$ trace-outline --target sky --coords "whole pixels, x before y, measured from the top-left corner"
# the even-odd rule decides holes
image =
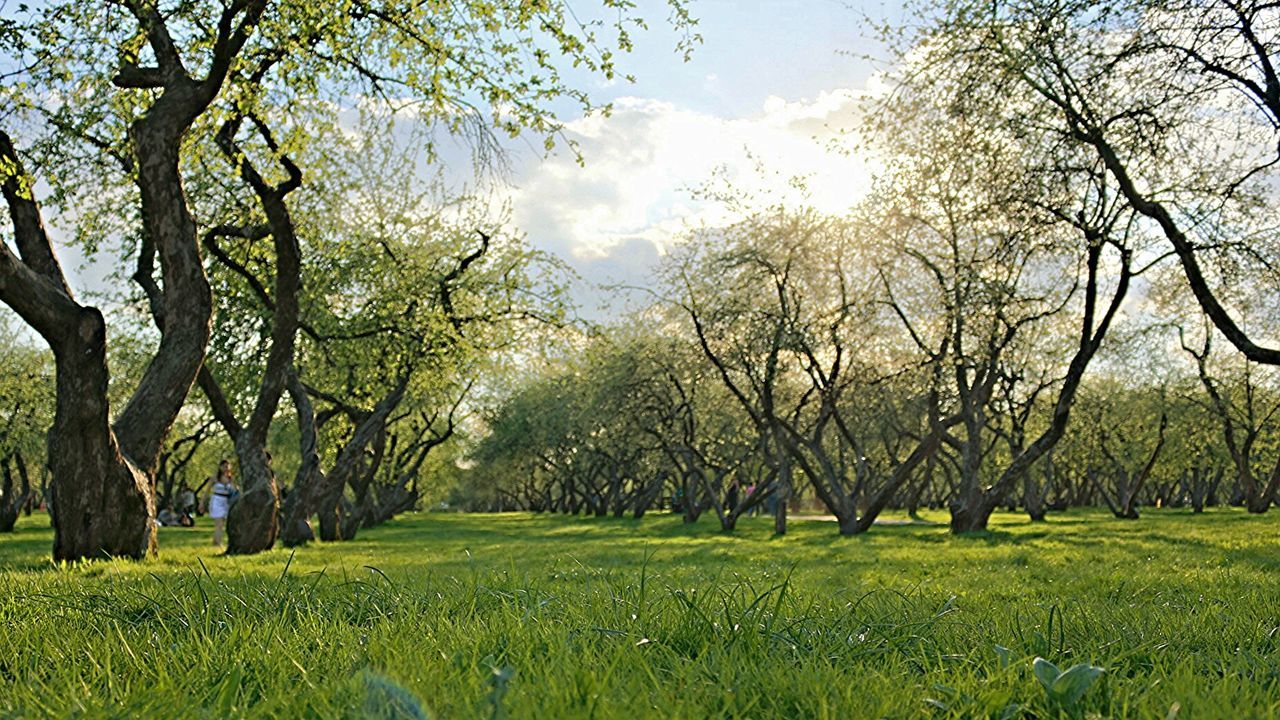
[[[880,54],[862,18],[882,18],[899,7],[868,0],[858,4],[831,0],[780,0],[769,2],[694,0],[690,5],[703,40],[687,62],[675,51],[677,36],[662,20],[667,16],[663,2],[641,2],[640,9],[654,19],[622,66],[636,81],[589,85],[596,100],[614,103],[610,117],[566,115],[566,134],[578,143],[584,165],[563,149],[547,157],[531,143],[513,145],[507,191],[515,223],[534,246],[562,257],[581,277],[573,292],[587,317],[604,317],[621,310],[592,284],[646,285],[662,253],[693,226],[724,224],[729,219],[715,203],[698,201],[694,192],[718,175],[763,201],[800,199],[790,180],[805,177],[809,202],[833,213],[850,207],[866,190],[873,164],[856,154],[831,152],[832,140],[848,145],[848,131],[856,129],[859,99],[875,84],[876,64],[862,56]]]

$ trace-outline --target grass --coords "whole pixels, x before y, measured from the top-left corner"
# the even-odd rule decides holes
[[[93,562],[59,569],[46,560],[52,537],[45,518],[24,518],[15,534],[0,536],[0,717],[124,717],[747,718],[1009,717],[1280,718],[1280,512],[1257,517],[1225,509],[1197,516],[1177,511],[1147,511],[1139,521],[1118,521],[1097,512],[1070,513],[1033,526],[1018,515],[998,516],[989,534],[954,539],[939,525],[879,526],[863,537],[839,538],[832,523],[795,521],[787,537],[773,538],[769,520],[748,518],[733,536],[722,536],[709,521],[690,527],[667,515],[641,521],[516,515],[415,515],[366,532],[355,542],[227,559],[208,547],[209,528],[163,528],[160,558],[145,562]],[[1041,655],[1061,668],[1087,662],[1106,671],[1075,703],[1052,700],[1031,670]]]

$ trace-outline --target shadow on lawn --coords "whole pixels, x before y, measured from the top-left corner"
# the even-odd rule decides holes
[[[1207,560],[1241,564],[1272,572],[1280,569],[1280,555],[1272,550],[1280,528],[1280,515],[1254,516],[1240,511],[1220,510],[1198,515],[1186,510],[1146,510],[1138,520],[1117,520],[1097,512],[1055,514],[1045,523],[1033,523],[1014,515],[997,516],[988,532],[952,536],[944,523],[878,524],[862,535],[840,536],[834,522],[798,518],[786,536],[774,536],[771,517],[743,518],[736,532],[724,533],[713,515],[687,525],[676,515],[656,512],[642,519],[521,513],[470,515],[439,513],[410,514],[363,532],[351,543],[315,543],[298,550],[298,561],[314,567],[372,564],[399,571],[419,572],[425,567],[454,573],[476,563],[492,568],[499,562],[551,561],[564,560],[605,567],[615,563],[619,549],[640,554],[656,550],[661,565],[773,557],[790,547],[787,562],[873,562],[919,551],[924,562],[942,547],[972,548],[988,561],[1001,561],[993,552],[1003,547],[1039,554],[1078,551],[1087,557],[1118,557],[1143,562],[1193,555]],[[0,571],[23,571],[55,568],[49,559],[53,535],[46,517],[22,518],[15,533],[0,535]],[[204,524],[193,528],[161,528],[159,562],[195,563],[197,558],[180,555],[198,552],[207,564],[213,556],[208,546],[211,528]],[[288,551],[278,550],[236,566],[238,572],[273,574]],[[1220,530],[1245,527],[1251,542],[1239,543],[1241,533]]]
[[[50,528],[43,528],[30,521],[21,523],[14,531],[0,535],[0,570],[29,570],[51,565],[50,557],[52,552],[52,532]]]

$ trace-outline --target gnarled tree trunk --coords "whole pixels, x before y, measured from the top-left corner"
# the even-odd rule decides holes
[[[55,533],[54,560],[71,560],[87,557],[121,556],[139,558],[156,549],[155,502],[148,476],[122,455],[108,421],[105,327],[99,311],[86,308],[81,312],[79,327],[73,328],[79,341],[70,348],[55,349],[57,372],[57,408],[48,443],[48,463],[52,473],[51,512]]]
[[[0,242],[0,297],[46,340],[55,355],[57,396],[55,419],[49,437],[50,491],[55,532],[54,557],[59,560],[109,556],[141,557],[155,548],[153,477],[163,440],[183,404],[200,367],[209,340],[212,299],[195,236],[195,225],[186,201],[179,164],[184,135],[220,92],[228,73],[265,9],[266,0],[248,0],[223,8],[215,39],[204,48],[204,77],[191,75],[170,35],[165,16],[151,3],[125,4],[152,50],[151,67],[141,67],[126,57],[112,82],[118,87],[150,90],[153,101],[129,127],[130,156],[115,156],[140,189],[143,246],[139,252],[139,283],[155,286],[152,264],[159,256],[164,295],[151,294],[152,310],[161,324],[161,341],[128,404],[112,425],[107,395],[106,330],[100,311],[77,303],[63,275],[31,190],[35,183],[27,176],[8,136],[0,131],[0,180],[13,227],[18,256]]]

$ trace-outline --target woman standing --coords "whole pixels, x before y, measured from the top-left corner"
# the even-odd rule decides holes
[[[209,514],[214,522],[213,545],[222,547],[227,517],[233,496],[238,490],[235,485],[229,460],[223,459],[220,463],[217,473],[213,480],[209,505]]]

